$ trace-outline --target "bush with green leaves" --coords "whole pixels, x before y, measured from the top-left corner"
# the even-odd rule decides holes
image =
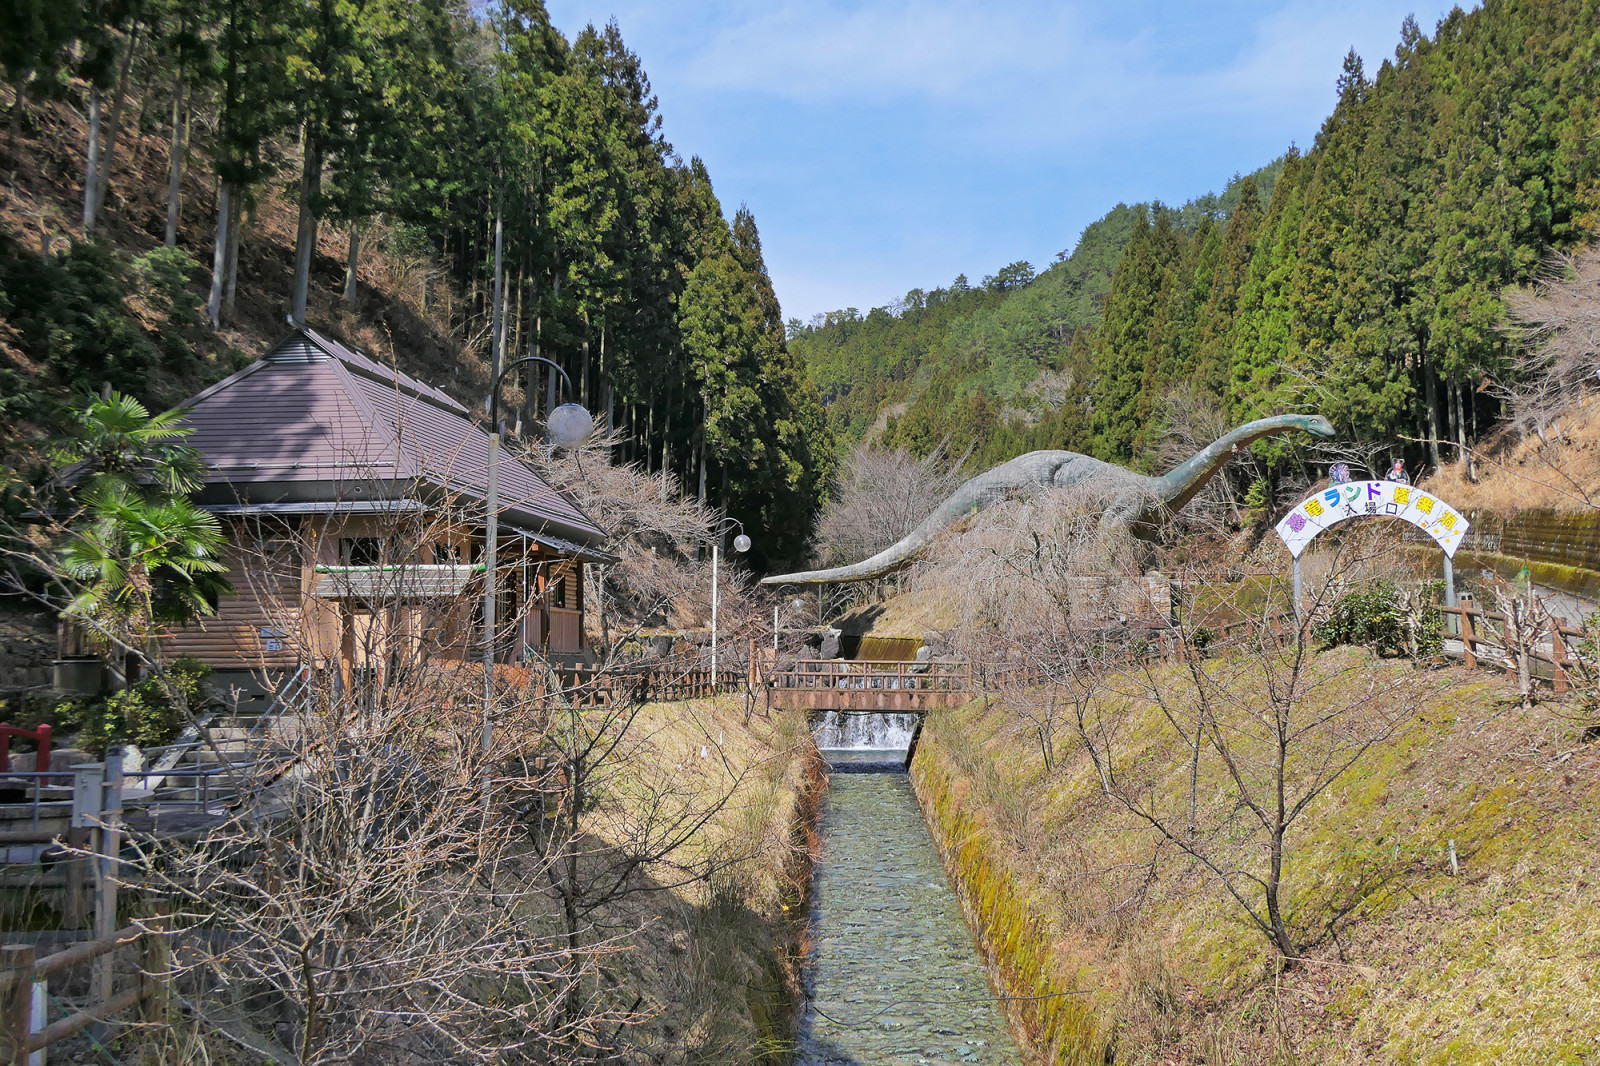
[[[1381,578],[1367,581],[1341,596],[1333,605],[1327,617],[1314,627],[1314,637],[1327,646],[1356,645],[1369,647],[1379,654],[1391,653],[1421,659],[1431,658],[1442,652],[1444,631],[1443,618],[1434,607],[1437,582],[1427,584],[1414,596],[1409,596],[1392,580]]]
[[[1272,501],[1271,485],[1266,478],[1259,477],[1252,482],[1245,498],[1246,519],[1249,524],[1256,525],[1262,523],[1270,516]]]
[[[211,671],[210,667],[196,659],[180,658],[169,665],[165,680],[152,678],[133,685],[88,708],[77,745],[94,754],[102,754],[112,743],[131,743],[143,748],[171,743],[203,706],[206,696],[205,682]]]
[[[197,326],[202,324],[200,299],[196,289],[191,286],[191,277],[200,269],[200,265],[191,254],[180,248],[162,246],[135,257],[132,262],[132,275],[143,299],[176,325]]]
[[[1393,582],[1386,579],[1376,579],[1365,583],[1346,593],[1334,603],[1326,619],[1315,626],[1314,637],[1327,646],[1349,645],[1366,646],[1381,654],[1387,651],[1399,653],[1404,649],[1400,592]]]
[[[102,384],[149,399],[154,375],[162,361],[127,304],[129,257],[104,242],[75,241],[67,251],[42,258],[12,241],[0,236],[0,303],[9,308],[7,316],[21,343],[24,354],[37,363],[48,366],[57,383],[73,391],[99,391]]]

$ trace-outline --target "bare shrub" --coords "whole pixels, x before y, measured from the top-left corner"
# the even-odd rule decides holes
[[[544,738],[542,709],[528,694],[509,687],[501,694],[496,758],[486,765],[476,749],[482,683],[474,671],[451,671],[440,664],[392,676],[354,698],[327,678],[317,687],[313,708],[278,733],[279,760],[250,767],[239,808],[204,829],[192,844],[155,836],[127,887],[180,900],[175,986],[190,1014],[215,1033],[253,1033],[256,1045],[276,1043],[303,1062],[417,1062],[574,1061],[633,1018],[627,1004],[597,996],[600,959],[622,947],[616,932],[570,934],[546,899],[550,856],[527,845],[526,796],[548,786],[548,773],[506,773],[511,766],[535,768]]]
[[[622,558],[619,563],[602,568],[603,599],[625,628],[620,634],[606,634],[602,644],[615,646],[631,628],[667,626],[681,630],[710,626],[712,570],[709,549],[724,516],[685,495],[670,472],[651,473],[634,464],[612,463],[615,440],[601,437],[576,450],[553,452],[542,448],[526,457],[546,478],[611,533],[610,549]],[[724,545],[719,570],[719,660],[728,667],[743,661],[749,639],[770,637],[770,624],[761,623],[766,610],[754,596],[749,575],[740,559]]]
[[[975,517],[968,526],[937,542],[927,561],[919,565],[912,580],[913,589],[936,589],[959,606],[961,652],[981,662],[1014,654],[1048,659],[1052,642],[1077,636],[1070,623],[1093,625],[1150,612],[1142,574],[1147,547],[1126,534],[1102,528],[1104,500],[1096,495],[1107,486],[1088,485],[1068,493],[1045,491],[986,511]]]
[[[904,447],[891,450],[864,443],[853,448],[837,478],[833,493],[820,515],[814,537],[819,565],[828,566],[847,564],[863,560],[892,545],[914,529],[967,478],[960,472],[961,461],[951,463],[941,448],[921,459],[913,457]]]
[[[1538,282],[1503,294],[1521,347],[1515,380],[1492,387],[1505,404],[1508,417],[1521,433],[1532,433],[1548,444],[1552,427],[1579,394],[1600,381],[1600,256],[1588,251],[1571,254],[1556,253],[1548,261]]]
[[[1123,691],[1124,698],[1090,700],[1073,724],[1081,749],[1092,765],[1103,795],[1191,859],[1229,893],[1242,917],[1290,961],[1331,935],[1339,921],[1377,888],[1382,875],[1362,876],[1310,927],[1297,924],[1287,901],[1295,887],[1287,863],[1293,835],[1309,806],[1375,746],[1384,742],[1417,707],[1440,696],[1450,677],[1398,663],[1379,667],[1367,652],[1351,649],[1317,655],[1309,619],[1334,600],[1346,569],[1374,562],[1354,554],[1355,539],[1339,544],[1324,580],[1310,589],[1311,606],[1297,623],[1280,586],[1271,587],[1230,640],[1198,639],[1207,619],[1197,611],[1180,619],[1179,665],[1147,663],[1106,686]],[[1185,590],[1217,602],[1230,596],[1231,583],[1193,566],[1181,572]],[[1151,736],[1184,754],[1182,780],[1161,769],[1172,762],[1150,758]]]
[[[1218,399],[1189,385],[1179,385],[1168,391],[1162,402],[1161,431],[1150,449],[1157,470],[1169,470],[1188,460],[1232,429],[1234,425]],[[1186,528],[1221,529],[1230,518],[1236,527],[1243,524],[1227,470],[1208,481],[1174,521]]]

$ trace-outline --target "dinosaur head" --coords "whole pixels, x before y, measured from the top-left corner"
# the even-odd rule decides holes
[[[1327,419],[1320,415],[1298,416],[1302,423],[1299,427],[1316,436],[1323,438],[1332,438],[1337,435],[1334,427]]]

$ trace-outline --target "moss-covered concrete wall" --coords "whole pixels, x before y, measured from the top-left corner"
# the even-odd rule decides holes
[[[1016,878],[990,840],[993,831],[981,804],[969,803],[970,783],[951,761],[949,747],[940,738],[920,744],[911,770],[912,782],[932,834],[980,948],[1012,1031],[1031,1064],[1059,1063],[1065,1066],[1096,1066],[1107,1061],[1107,1038],[1100,1028],[1097,989],[1081,987],[1080,975],[1060,965],[1053,947],[1048,901],[1034,898],[1026,881]]]
[[[1423,674],[1431,695],[1410,707],[1398,728],[1312,803],[1286,842],[1286,894],[1290,920],[1307,946],[1300,958],[1285,962],[1212,875],[1106,798],[1066,719],[1055,717],[1052,759],[1047,763],[1037,726],[1049,705],[1045,692],[935,712],[925,725],[912,773],[919,799],[985,949],[1031,1063],[1225,1063],[1242,1066],[1296,1063],[1534,1066],[1600,1064],[1600,741],[1584,739],[1593,714],[1580,703],[1543,703],[1526,710],[1496,675],[1453,668]],[[1190,748],[1163,729],[1161,716],[1129,686],[1107,693],[1122,737],[1154,795],[1180,795],[1188,780]],[[1222,846],[1241,831],[1223,775],[1213,765],[1200,770],[1201,819]],[[1341,648],[1352,684],[1411,667]],[[1460,871],[1448,863],[1449,842],[1455,841]],[[1182,676],[1154,680],[1181,691]]]

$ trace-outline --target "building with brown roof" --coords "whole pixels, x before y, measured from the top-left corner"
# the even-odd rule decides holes
[[[486,428],[453,398],[310,329],[298,326],[257,362],[184,402],[193,432],[186,442],[203,455],[208,474],[195,502],[222,519],[230,539],[229,576],[236,594],[222,598],[216,616],[172,634],[169,652],[207,660],[225,680],[305,665],[340,668],[345,676],[432,655],[475,660],[482,655],[482,556],[489,437]],[[570,658],[585,653],[583,579],[585,563],[610,563],[606,532],[527,464],[503,450],[498,470],[497,659],[516,663],[532,657]]]

